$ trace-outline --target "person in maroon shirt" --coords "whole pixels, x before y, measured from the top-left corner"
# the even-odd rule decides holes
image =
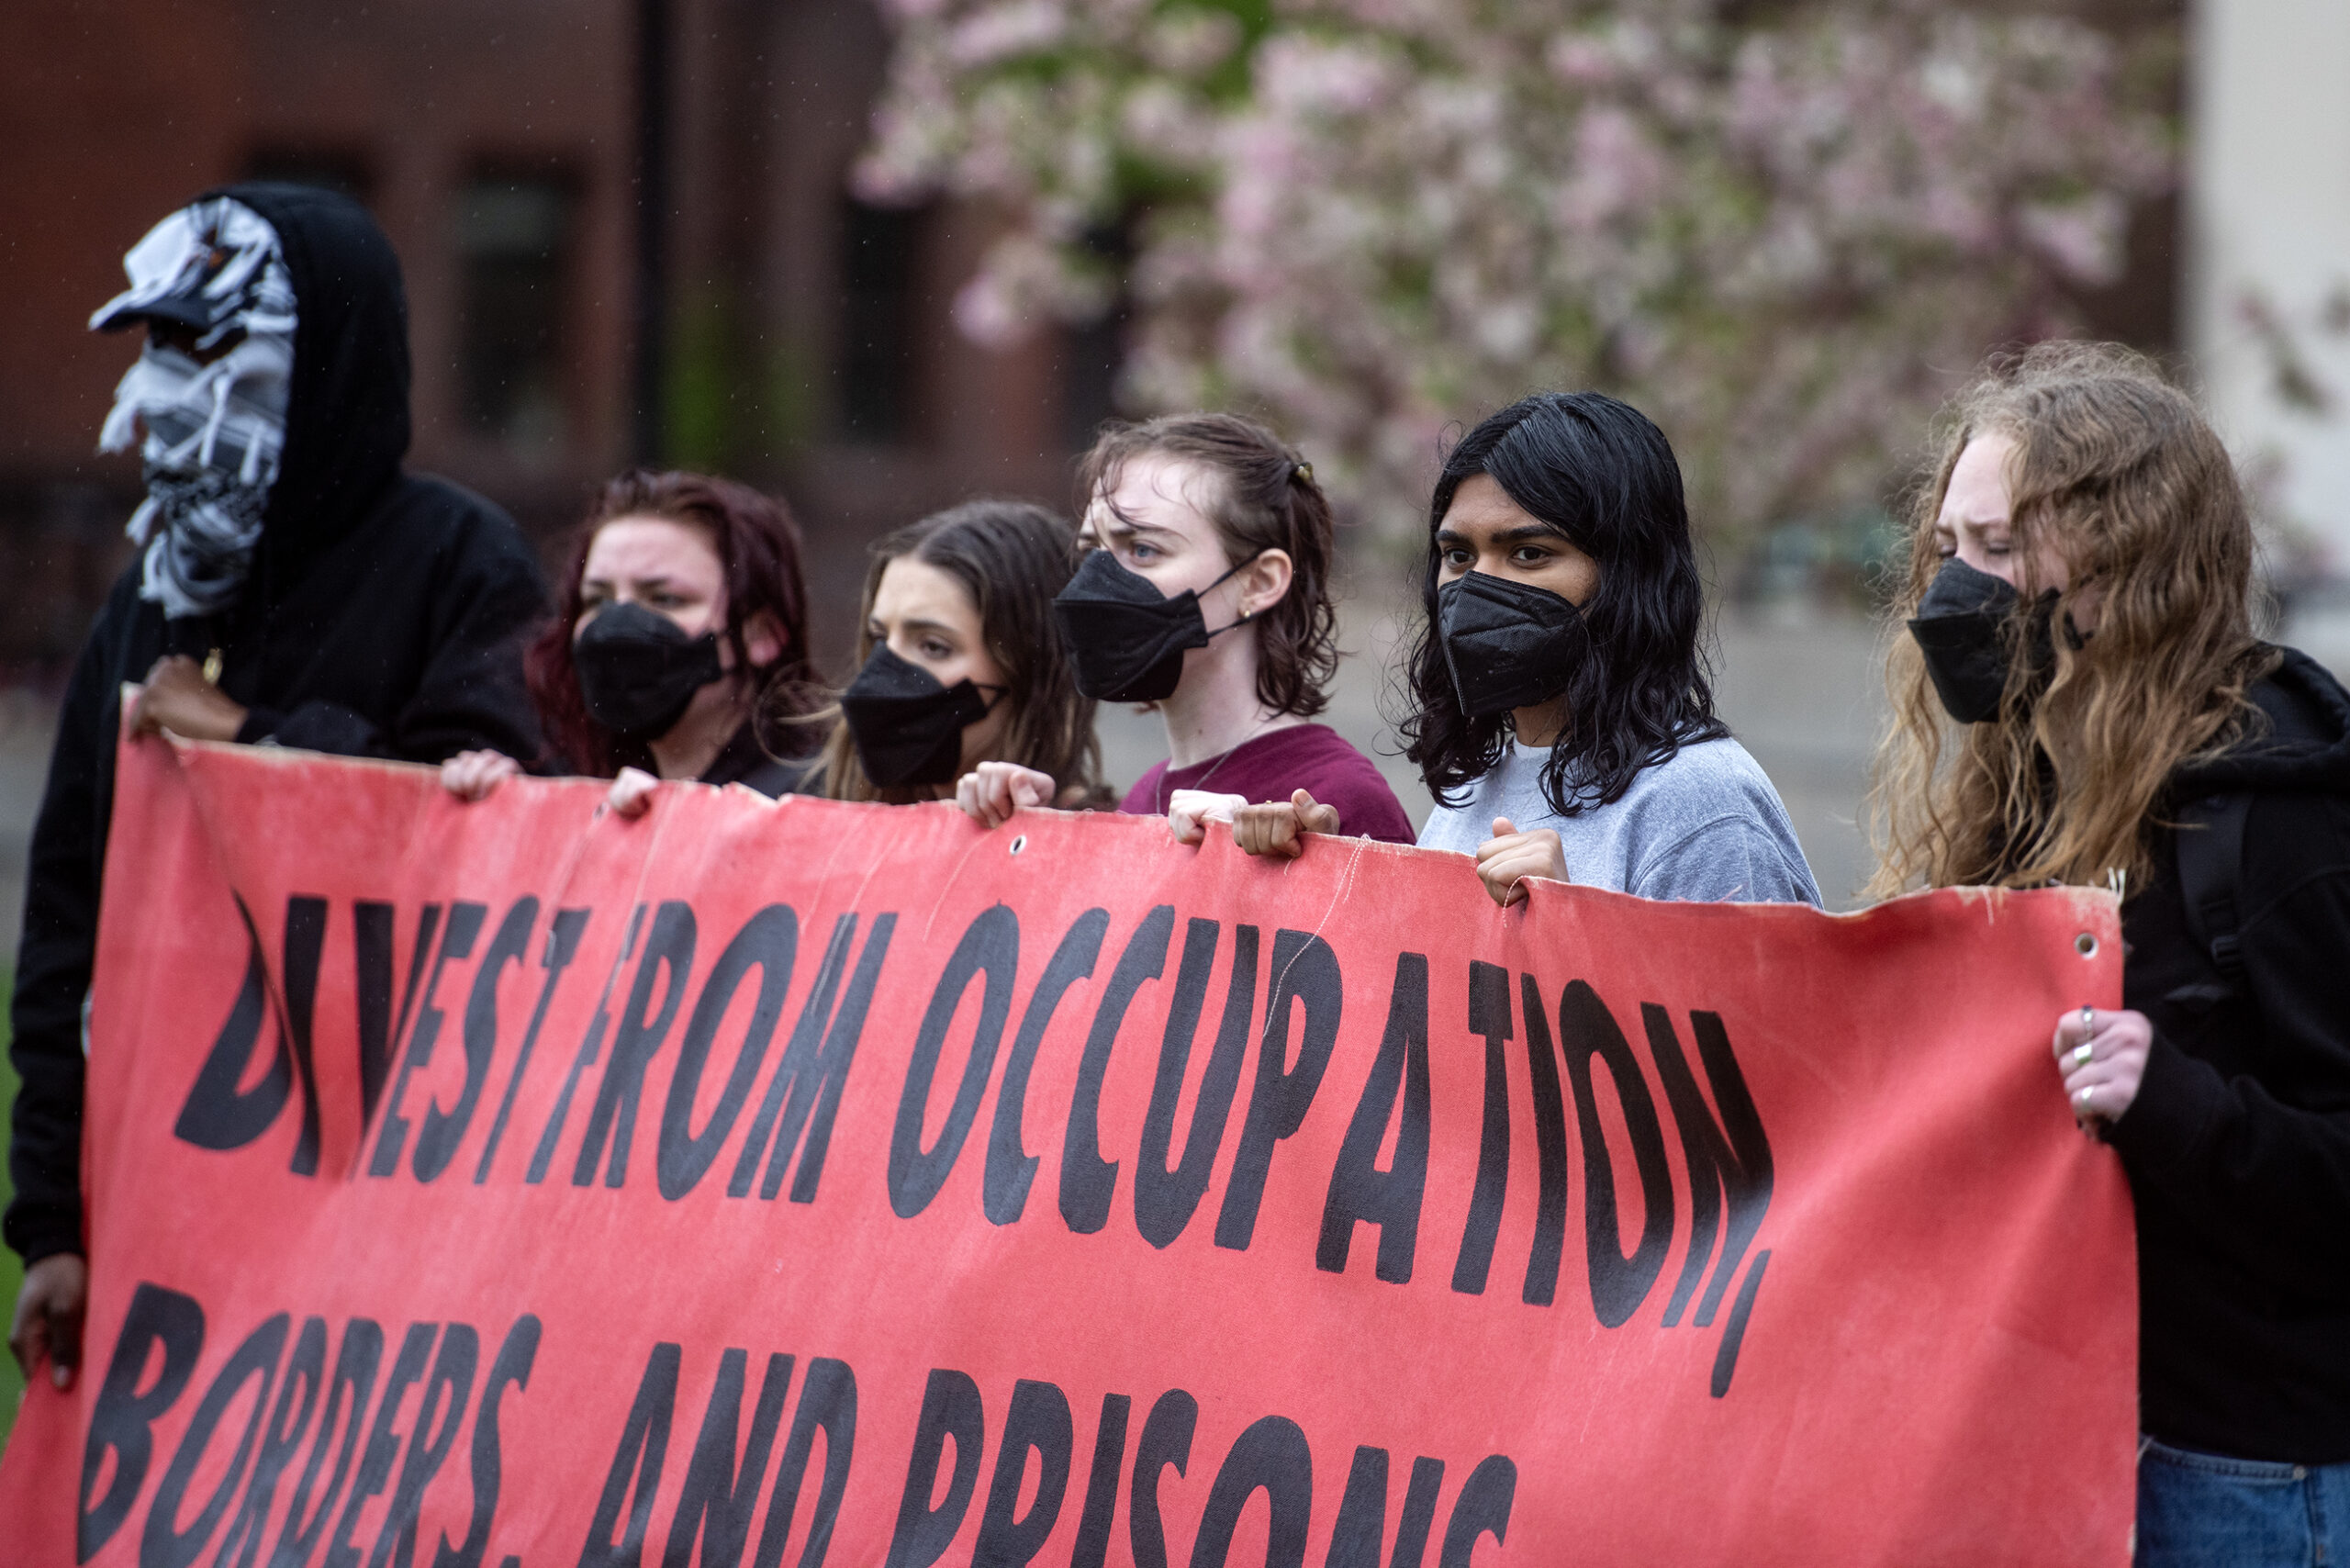
[[[1080,691],[1101,700],[1152,704],[1165,722],[1170,756],[1144,774],[1120,805],[1128,813],[1166,815],[1179,841],[1201,843],[1207,821],[1226,821],[1243,849],[1288,857],[1301,852],[1307,831],[1413,843],[1410,820],[1373,764],[1329,727],[1309,722],[1325,709],[1338,655],[1329,583],[1334,529],[1331,507],[1300,455],[1261,424],[1229,414],[1192,414],[1109,427],[1084,460],[1079,478],[1086,512],[1080,543],[1092,547],[1054,607]],[[1051,798],[1046,782],[1012,765],[989,763],[963,777],[957,798],[976,819],[990,826]]]

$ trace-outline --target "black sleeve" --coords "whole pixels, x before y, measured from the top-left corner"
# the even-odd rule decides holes
[[[2251,1058],[2263,1064],[2262,1078],[2228,1074],[2158,1035],[2138,1095],[2109,1135],[2137,1180],[2158,1188],[2211,1245],[2278,1289],[2337,1301],[2350,1295],[2350,868],[2312,873],[2244,924],[2240,950],[2262,1037]]]
[[[522,678],[521,655],[524,640],[546,613],[546,597],[537,568],[518,545],[514,550],[473,548],[439,581],[426,607],[427,644],[420,679],[387,727],[341,703],[313,699],[283,712],[255,706],[236,738],[248,744],[272,739],[279,745],[341,755],[436,763],[467,749],[495,749],[527,764],[542,750],[538,725]]]
[[[9,1166],[15,1192],[4,1220],[6,1243],[28,1264],[55,1253],[83,1250],[80,1154],[84,1088],[83,1009],[92,973],[97,931],[102,857],[99,812],[119,703],[106,647],[110,617],[103,617],[74,666],[62,712],[43,799],[30,843],[22,935],[11,1004],[11,1057],[21,1081],[13,1110]]]

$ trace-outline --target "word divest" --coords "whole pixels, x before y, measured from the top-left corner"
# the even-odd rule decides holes
[[[2067,1117],[2045,1044],[2060,1011],[2120,1001],[2119,916],[2103,893],[1942,891],[1840,917],[1789,906],[1659,904],[1550,882],[1502,911],[1460,857],[1327,837],[1287,863],[1174,843],[1157,819],[1034,812],[983,831],[950,806],[879,807],[669,786],[637,821],[604,814],[594,781],[517,781],[467,805],[420,767],[151,740],[123,744],[92,1009],[84,1157],[92,1292],[82,1375],[66,1393],[36,1380],[0,1467],[0,1509],[31,1561],[278,1568],[1013,1564],[1494,1568],[1512,1563],[2126,1563],[2132,1499],[2137,1308],[2130,1199],[2116,1161]]]

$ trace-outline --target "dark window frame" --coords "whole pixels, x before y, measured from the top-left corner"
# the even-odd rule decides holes
[[[452,332],[453,409],[456,424],[469,435],[526,456],[553,456],[576,445],[582,414],[577,390],[581,325],[576,303],[585,223],[583,184],[565,164],[477,162],[451,188],[446,207],[447,237],[452,257]]]
[[[925,435],[927,402],[923,346],[930,330],[930,254],[935,225],[934,207],[877,206],[845,196],[838,207],[835,256],[838,310],[832,362],[834,435],[846,444],[899,447],[919,444]]]

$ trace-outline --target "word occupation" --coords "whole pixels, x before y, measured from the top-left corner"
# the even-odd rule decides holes
[[[147,740],[123,745],[92,1011],[84,1159],[92,1288],[83,1373],[65,1393],[36,1379],[0,1471],[0,1508],[28,1561],[280,1568],[1015,1564],[1496,1568],[1512,1563],[2125,1563],[2132,1500],[2136,1305],[2130,1200],[2111,1153],[2076,1132],[2047,1081],[2049,1020],[2120,999],[2118,916],[2106,894],[1941,892],[1837,917],[1799,907],[1658,904],[1549,882],[1501,911],[1460,857],[1330,837],[1289,863],[1174,844],[1153,820],[1033,812],[985,832],[951,807],[882,807],[667,787],[638,821],[599,812],[600,783],[521,781],[467,806],[422,768]]]

